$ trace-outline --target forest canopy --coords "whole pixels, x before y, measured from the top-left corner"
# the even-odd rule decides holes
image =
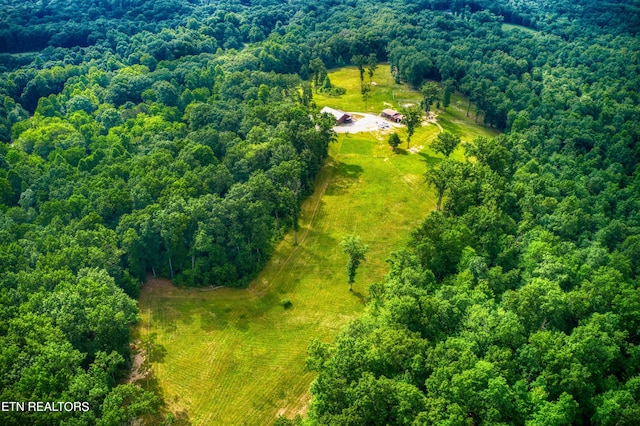
[[[384,282],[371,285],[367,313],[341,333],[335,343],[312,343],[308,365],[318,372],[308,422],[323,424],[491,423],[496,424],[630,424],[640,416],[640,311],[639,160],[640,100],[638,9],[636,3],[482,1],[373,2],[364,0],[215,2],[118,0],[114,1],[24,2],[5,0],[0,9],[0,364],[0,401],[57,400],[89,401],[89,412],[2,413],[2,424],[118,424],[156,410],[159,398],[125,382],[129,359],[129,327],[139,319],[134,299],[148,273],[171,278],[178,284],[244,286],[258,272],[285,231],[296,228],[301,201],[310,193],[333,136],[331,119],[318,113],[310,84],[316,63],[328,68],[349,65],[358,54],[389,63],[397,79],[419,89],[426,80],[467,97],[466,107],[480,122],[505,132],[495,139],[480,138],[465,146],[466,161],[445,160],[433,170],[432,182],[441,192],[442,208],[426,217],[407,247],[389,256],[390,272]]]

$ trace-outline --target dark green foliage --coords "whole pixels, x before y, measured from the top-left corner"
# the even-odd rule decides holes
[[[123,385],[129,363],[129,331],[139,318],[134,300],[147,274],[167,276],[182,285],[245,285],[269,258],[272,248],[288,227],[297,230],[300,205],[313,186],[316,174],[326,158],[332,123],[315,114],[310,91],[296,74],[301,63],[310,61],[298,49],[271,42],[259,50],[214,55],[220,42],[226,48],[240,48],[244,40],[239,15],[207,16],[207,25],[191,20],[186,27],[163,29],[159,15],[152,32],[141,32],[139,27],[111,31],[109,36],[86,50],[47,49],[28,66],[4,76],[0,85],[0,137],[4,143],[0,147],[0,334],[1,338],[0,395],[3,401],[89,401],[90,412],[2,413],[0,423],[10,425],[39,424],[127,424],[158,409],[158,398],[135,385]],[[76,39],[62,37],[71,29],[66,26],[47,42],[62,45],[87,44],[81,29]],[[195,9],[190,3],[173,5],[155,2],[156,12],[176,17],[175,12]],[[263,16],[265,22],[246,34],[248,38],[263,39],[276,24]],[[46,19],[31,13],[31,20],[42,19],[44,25],[31,27],[35,34],[53,28],[58,15]],[[12,49],[33,48],[48,39],[34,34]],[[282,15],[269,6],[261,12],[273,18]],[[95,42],[110,25],[104,25],[94,35]],[[215,6],[230,13],[230,3]],[[142,4],[128,8],[143,13]]]
[[[637,55],[637,45],[618,17],[599,27],[589,24],[603,21],[596,13],[577,13],[565,3],[542,2],[528,10],[523,4],[485,3],[487,8],[500,8],[515,23],[525,15],[540,18],[546,13],[562,11],[555,23],[541,19],[535,24],[547,34],[527,34],[518,29],[501,30],[498,17],[454,3],[453,16],[415,21],[422,28],[410,42],[399,38],[389,44],[389,59],[398,76],[418,88],[425,78],[443,79],[445,108],[454,88],[469,96],[468,111],[478,121],[511,131],[494,139],[480,138],[464,145],[467,162],[446,161],[427,167],[426,180],[436,191],[438,207],[415,232],[407,250],[392,255],[386,281],[370,287],[370,308],[362,318],[348,326],[332,345],[312,344],[308,365],[320,373],[312,387],[311,420],[321,424],[415,424],[632,424],[640,409],[640,395],[637,391],[640,306],[638,299],[638,194],[638,108],[627,106],[625,99],[637,100],[637,60],[624,63],[617,52],[624,48]],[[433,146],[448,157],[456,143],[447,144],[445,133]],[[484,43],[477,35],[495,34],[495,42]],[[437,52],[448,36],[452,42],[449,50]],[[598,10],[597,2],[584,2],[584,10]],[[447,28],[447,35],[437,39],[438,27]],[[398,416],[398,406],[406,408],[407,417]],[[463,34],[476,40],[470,43],[456,37]],[[607,25],[616,41],[601,28]],[[374,404],[388,407],[378,413]],[[615,102],[606,92],[615,91]]]
[[[340,244],[343,252],[349,256],[349,259],[346,266],[347,275],[348,275],[349,290],[352,291],[352,286],[355,281],[355,276],[360,263],[365,260],[366,254],[369,250],[368,246],[364,244],[359,236],[347,235]]]
[[[393,149],[395,151],[398,146],[399,146],[401,142],[400,138],[396,132],[394,132],[389,136],[388,143]]]
[[[468,161],[430,165],[425,176],[436,192],[438,209],[414,233],[408,249],[391,256],[389,278],[371,288],[372,311],[351,325],[332,346],[313,344],[309,365],[319,370],[310,417],[320,424],[631,424],[639,418],[640,308],[638,297],[640,203],[639,152],[638,10],[630,1],[452,2],[273,2],[110,1],[9,2],[0,11],[0,227],[0,400],[88,400],[94,409],[87,413],[2,413],[1,424],[126,424],[156,408],[156,398],[131,385],[122,385],[128,354],[128,327],[138,318],[132,301],[147,273],[168,276],[183,285],[244,285],[259,269],[286,228],[298,229],[299,208],[327,154],[332,122],[314,115],[313,88],[340,95],[326,77],[327,69],[351,63],[359,69],[365,99],[378,62],[389,61],[395,79],[419,88],[429,79],[422,109],[431,107],[441,81],[443,107],[448,107],[457,90],[470,99],[463,106],[477,122],[509,132],[494,139],[480,138],[464,146]],[[418,107],[411,121],[408,142],[423,113]],[[502,21],[538,29],[537,33],[501,26]],[[353,282],[358,262],[350,260],[349,281]]]
[[[407,126],[407,147],[409,147],[411,137],[414,133],[416,128],[420,126],[422,121],[422,109],[418,106],[412,106],[410,107],[402,108],[401,111],[403,116],[402,123]]]
[[[421,92],[423,96],[422,106],[425,112],[429,113],[431,106],[433,102],[439,99],[441,90],[437,83],[432,82],[428,82],[423,84],[421,88]]]
[[[445,157],[449,157],[457,147],[460,143],[460,136],[455,135],[447,131],[438,134],[436,139],[431,146],[433,150],[444,155]]]

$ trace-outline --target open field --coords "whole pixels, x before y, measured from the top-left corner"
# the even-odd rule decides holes
[[[373,79],[374,85],[371,90],[369,98],[365,104],[361,94],[359,72],[357,68],[352,66],[329,71],[329,77],[333,85],[347,89],[346,93],[340,97],[327,96],[320,94],[314,94],[314,99],[317,105],[328,106],[346,111],[378,113],[385,108],[398,109],[402,103],[420,103],[421,95],[417,92],[408,89],[405,84],[395,84],[388,64],[380,64],[375,72]],[[365,83],[370,81],[365,69]]]
[[[536,30],[531,28],[519,25],[503,23],[502,26],[502,30],[505,31],[513,30],[515,29],[523,31],[530,34],[537,34],[540,32]]]
[[[407,103],[419,104],[422,97],[419,92],[410,88],[405,84],[395,84],[388,64],[380,64],[372,80],[378,84],[372,88],[370,99],[365,104],[360,93],[359,70],[355,67],[346,67],[330,71],[329,78],[334,86],[346,88],[346,93],[338,97],[325,96],[319,93],[313,96],[318,105],[327,106],[349,112],[364,112],[377,115],[385,108],[399,109]],[[469,142],[479,136],[496,136],[499,132],[494,129],[476,125],[473,104],[469,117],[466,116],[467,104],[467,99],[458,93],[453,93],[450,104],[446,110],[436,108],[432,105],[432,110],[437,116],[437,121],[440,126],[431,123],[417,129],[411,140],[410,147],[421,147],[431,156],[438,155],[429,150],[429,146],[441,129],[461,136],[462,142]],[[406,132],[404,128],[397,131],[404,143],[399,148],[407,148],[406,141]],[[463,150],[461,146],[452,156],[458,159],[463,159]],[[391,129],[382,133],[387,136],[395,129]],[[365,72],[365,81],[369,80]]]
[[[368,284],[382,280],[387,268],[385,261],[390,252],[401,247],[409,239],[409,234],[435,206],[435,201],[422,176],[427,166],[441,161],[427,147],[440,130],[434,123],[416,130],[411,147],[423,146],[417,154],[407,151],[405,141],[397,153],[392,153],[387,143],[388,134],[379,132],[340,135],[331,146],[328,160],[318,177],[314,193],[303,203],[298,246],[293,245],[293,233],[287,233],[261,274],[245,290],[224,288],[201,290],[176,289],[167,280],[152,280],[143,288],[139,301],[142,320],[136,332],[144,347],[151,341],[149,356],[154,377],[139,383],[156,389],[165,401],[167,411],[175,413],[179,424],[208,425],[269,424],[281,413],[289,417],[305,412],[310,396],[307,390],[315,375],[304,370],[307,346],[314,336],[329,342],[342,326],[362,312]],[[347,258],[338,245],[345,234],[358,234],[371,249],[359,270],[353,292],[349,292],[345,268]],[[486,129],[468,123],[463,128],[464,113],[452,109],[442,115],[444,129],[461,129],[467,139],[477,134],[488,134]],[[364,103],[353,108],[346,104],[329,106],[351,110],[362,110]],[[294,305],[286,311],[279,302],[288,297]],[[329,75],[332,80],[344,84],[336,74],[347,71],[340,70]],[[318,96],[315,101],[324,106],[324,99]],[[160,419],[151,419],[150,423],[157,424]]]

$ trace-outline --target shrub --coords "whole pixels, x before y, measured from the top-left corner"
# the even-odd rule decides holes
[[[286,298],[280,301],[280,305],[285,309],[291,308],[293,304],[292,301],[288,298]]]

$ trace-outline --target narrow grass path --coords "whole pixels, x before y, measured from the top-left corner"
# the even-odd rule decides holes
[[[409,239],[410,233],[435,206],[435,200],[423,177],[426,167],[441,161],[427,146],[441,130],[432,124],[418,129],[411,143],[425,145],[415,154],[403,149],[393,154],[387,144],[388,135],[376,132],[353,135],[341,135],[330,147],[329,158],[318,176],[314,192],[303,204],[300,222],[299,245],[293,245],[293,232],[286,235],[263,270],[247,289],[220,288],[207,290],[177,289],[165,280],[150,280],[142,290],[139,302],[142,319],[134,334],[149,348],[148,358],[153,376],[139,382],[143,387],[156,390],[165,402],[165,412],[173,412],[179,424],[206,425],[269,425],[281,414],[291,417],[306,412],[310,398],[308,388],[315,375],[304,369],[307,348],[313,337],[329,342],[343,326],[362,312],[369,284],[382,280],[387,270],[385,259]],[[340,250],[339,243],[345,234],[358,234],[371,249],[359,270],[353,292],[349,292],[345,268],[347,257]],[[486,130],[468,123],[466,134],[489,134]],[[459,126],[456,116],[450,116],[451,123],[442,124],[445,129]],[[287,297],[294,305],[286,311],[279,302]],[[160,424],[163,416],[147,420],[148,424]]]

